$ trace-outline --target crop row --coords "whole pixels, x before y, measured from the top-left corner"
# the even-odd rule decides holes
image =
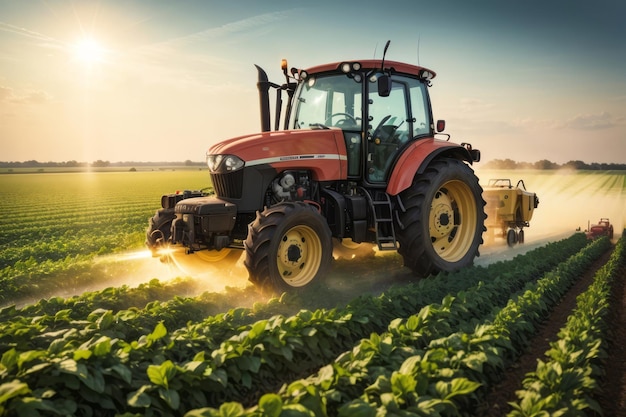
[[[623,237],[618,243],[609,261],[598,270],[591,285],[585,292],[578,296],[576,308],[568,318],[566,325],[560,330],[557,341],[550,343],[551,347],[546,354],[546,361],[539,360],[536,370],[528,374],[523,382],[523,389],[517,391],[518,401],[512,404],[513,409],[507,416],[518,417],[536,415],[580,415],[588,411],[602,416],[603,411],[594,399],[599,380],[603,373],[602,369],[607,347],[605,336],[611,323],[607,323],[611,286],[621,268],[626,265],[626,241]]]
[[[427,306],[417,314],[404,320],[394,320],[386,333],[374,334],[310,377],[287,384],[277,393],[266,393],[254,407],[246,409],[243,404],[234,402],[224,403],[218,408],[207,407],[189,412],[188,416],[217,416],[230,409],[229,415],[268,415],[269,410],[297,410],[310,415],[367,416],[386,415],[455,415],[473,410],[484,396],[488,387],[499,380],[506,367],[512,363],[524,349],[529,337],[584,269],[605,250],[609,243],[605,240],[587,248],[536,283],[528,283],[522,295],[512,297],[505,306],[482,318],[471,317],[476,305],[452,298],[441,306]]]
[[[84,322],[96,310],[112,315],[114,325],[109,329],[127,340],[149,333],[160,320],[168,329],[180,329],[177,333],[190,332],[195,335],[210,336],[218,346],[225,339],[239,332],[242,326],[279,314],[287,316],[297,313],[306,294],[300,296],[286,295],[257,306],[253,309],[239,308],[197,321],[199,311],[216,310],[207,304],[206,295],[192,298],[177,297],[163,302],[151,302],[141,309],[115,309],[124,296],[123,291],[111,288],[98,292],[85,294],[67,299],[56,298],[48,300],[44,299],[23,309],[7,308],[0,311],[0,343],[7,341],[8,347],[19,346],[23,349],[45,348],[45,345],[37,345],[35,336],[76,328],[75,323]],[[326,311],[327,318],[350,315],[355,323],[363,323],[369,325],[354,337],[360,338],[367,336],[369,332],[383,329],[392,319],[409,315],[426,305],[437,302],[448,294],[486,285],[503,286],[502,280],[507,279],[516,285],[518,290],[527,282],[537,278],[584,247],[587,243],[582,234],[575,234],[569,238],[535,249],[508,262],[493,264],[485,268],[480,267],[467,269],[456,274],[442,275],[391,290],[379,297],[363,297],[354,301],[346,309]],[[150,300],[164,299],[155,292],[161,287],[168,292],[167,287],[154,280],[132,291],[139,300],[145,303]],[[33,326],[30,320],[37,316],[37,326]],[[514,292],[517,288],[509,286],[506,290]],[[216,334],[222,334],[222,338],[216,338]]]
[[[323,411],[330,415],[362,409],[393,408],[394,373],[403,362],[413,358],[404,370],[410,374],[424,367],[428,368],[426,383],[434,375],[447,374],[451,368],[441,366],[453,359],[441,356],[444,352],[462,352],[469,336],[502,342],[502,336],[492,337],[486,329],[502,330],[510,314],[487,324],[494,308],[515,312],[509,299],[512,293],[520,292],[520,300],[542,293],[542,306],[556,302],[554,290],[548,291],[534,281],[547,272],[536,265],[558,262],[555,249],[551,256],[538,252],[516,264],[500,263],[500,270],[492,276],[480,267],[465,276],[461,273],[439,276],[379,297],[362,297],[341,310],[303,311],[293,316],[275,316],[248,324],[250,316],[243,308],[170,332],[162,322],[135,340],[128,339],[121,329],[128,331],[137,316],[134,312],[94,310],[85,320],[70,319],[71,312],[61,309],[53,316],[39,317],[33,321],[34,331],[18,315],[12,318],[13,327],[5,327],[3,344],[8,348],[3,356],[2,389],[11,391],[5,406],[11,410],[54,409],[85,416],[96,404],[112,411],[132,410],[147,415],[179,415],[190,409],[203,409],[192,413],[212,413],[216,406],[241,408],[259,401],[250,413],[272,406]],[[587,247],[539,282],[570,282],[607,247],[608,241],[600,240]],[[471,397],[478,386],[463,374],[422,387],[429,392],[434,389],[447,394],[432,404],[434,410],[447,406],[452,397],[466,398],[452,403],[455,409],[468,401],[463,391]],[[494,360],[490,348],[485,352],[458,359],[480,374],[487,367],[484,357]],[[507,342],[513,346],[510,352],[498,345],[510,357],[522,347],[525,336],[518,336]],[[278,394],[260,395],[290,380],[295,381]],[[483,272],[485,280],[466,285],[461,282]],[[579,234],[563,242],[561,247],[580,245]],[[297,379],[321,367],[321,372],[303,380]],[[412,388],[411,376],[397,377],[409,384],[405,388]],[[347,387],[346,393],[329,383],[334,381]],[[453,296],[448,293],[459,284],[461,289]],[[433,296],[444,300],[440,305],[432,301]],[[428,346],[445,343],[431,352]],[[519,325],[529,331],[527,322]],[[433,361],[440,356],[444,363]]]
[[[35,296],[41,288],[56,287],[58,282],[79,286],[104,278],[91,272],[89,262],[96,256],[143,246],[148,219],[159,206],[161,194],[175,191],[180,185],[202,188],[210,182],[206,172],[192,171],[173,172],[95,173],[6,175],[0,176],[0,211],[4,214],[0,220],[0,303],[11,299]]]

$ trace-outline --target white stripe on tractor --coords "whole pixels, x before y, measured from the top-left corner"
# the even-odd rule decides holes
[[[310,155],[289,155],[258,159],[254,160],[246,161],[245,166],[252,166],[266,164],[271,164],[275,163],[302,160],[322,159],[327,160],[347,160],[347,155],[331,154],[314,154]]]

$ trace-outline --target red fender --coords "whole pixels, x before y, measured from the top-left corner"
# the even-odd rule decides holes
[[[388,195],[396,195],[410,187],[414,179],[415,175],[424,171],[429,162],[437,156],[444,153],[461,160],[467,160],[471,165],[472,161],[470,153],[465,147],[454,143],[431,138],[414,141],[402,154],[395,165],[391,174],[387,188]]]

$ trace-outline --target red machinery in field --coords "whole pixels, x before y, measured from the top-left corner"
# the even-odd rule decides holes
[[[419,275],[456,270],[472,264],[481,243],[485,217],[481,186],[470,165],[480,159],[480,152],[467,143],[457,144],[434,137],[446,127],[443,120],[434,121],[428,90],[435,73],[429,69],[405,63],[385,61],[387,43],[382,60],[347,61],[322,65],[305,70],[293,68],[288,71],[286,61],[281,65],[286,82],[281,85],[269,82],[265,71],[257,66],[262,132],[226,140],[211,147],[206,154],[214,195],[198,191],[163,195],[161,207],[151,220],[147,233],[147,244],[158,257],[166,247],[169,253],[203,254],[205,260],[218,260],[239,249],[245,251],[245,265],[254,284],[280,291],[304,287],[325,274],[330,264],[334,242],[345,242],[346,246],[362,242],[375,243],[380,250],[397,250],[404,259],[404,264]],[[274,132],[270,128],[269,89],[277,90]],[[283,109],[281,92],[287,92],[287,102]],[[281,110],[286,114],[281,126]]]
[[[588,227],[586,234],[588,239],[594,239],[602,236],[606,236],[610,239],[613,239],[614,229],[613,231],[613,226],[610,222],[609,218],[601,218],[599,222]]]

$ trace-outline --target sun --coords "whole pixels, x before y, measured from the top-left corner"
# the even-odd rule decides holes
[[[73,54],[75,59],[80,62],[87,65],[92,65],[102,61],[104,57],[105,51],[101,44],[93,38],[87,37],[83,38],[74,44],[73,49]]]

